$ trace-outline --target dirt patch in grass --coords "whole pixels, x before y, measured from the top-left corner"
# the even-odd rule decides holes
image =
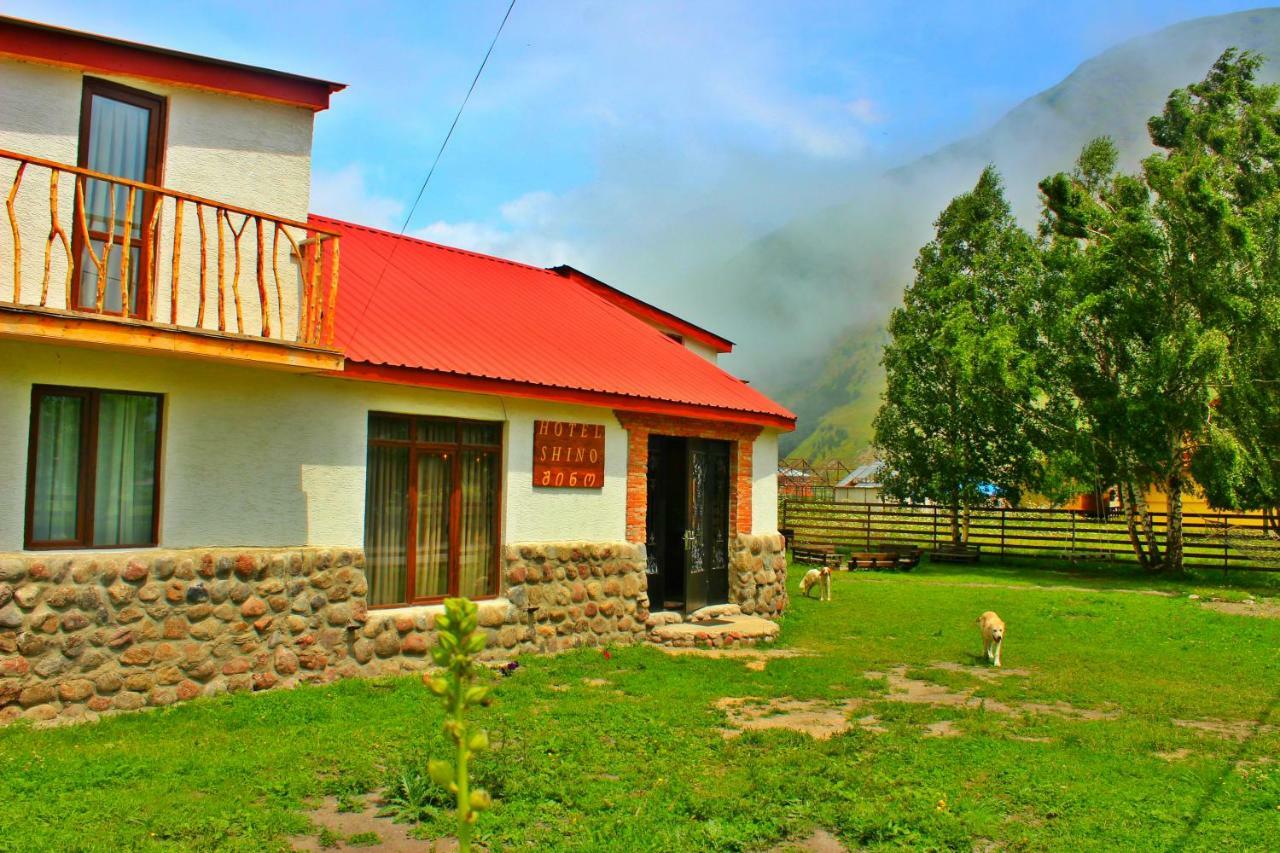
[[[835,836],[823,829],[816,829],[811,835],[802,840],[786,842],[771,849],[770,853],[846,853],[847,848]]]
[[[1203,602],[1202,607],[1213,611],[1235,615],[1250,616],[1260,618],[1280,619],[1280,601],[1272,600],[1257,600],[1249,599],[1244,601],[1224,601],[1216,600]]]
[[[888,692],[880,700],[848,699],[843,701],[799,700],[788,697],[765,699],[749,697],[723,697],[714,706],[726,712],[731,727],[720,730],[725,739],[736,737],[746,730],[782,729],[802,732],[822,741],[854,727],[880,733],[886,731],[875,714],[852,719],[850,713],[874,700],[942,707],[979,709],[1009,717],[1033,714],[1080,720],[1113,720],[1122,716],[1122,710],[1078,708],[1065,702],[1009,702],[975,695],[979,686],[958,689],[907,676],[910,666],[901,665],[885,673],[870,671],[863,673],[866,679],[886,681]],[[1027,675],[1025,670],[999,670],[983,667],[967,667],[951,662],[928,667],[969,674],[988,682],[1004,677]],[[924,725],[920,731],[924,737],[956,737],[964,735],[952,720],[943,720]],[[1051,742],[1051,738],[1013,736],[1017,739],[1035,742]]]
[[[862,700],[852,699],[839,704],[817,700],[799,700],[787,697],[764,700],[759,700],[748,697],[725,697],[715,702],[715,707],[726,712],[733,728],[721,730],[724,737],[730,739],[738,736],[747,730],[781,729],[800,732],[819,740],[824,740],[847,731],[851,728],[850,712],[862,705]]]
[[[1238,741],[1244,741],[1256,734],[1262,734],[1269,733],[1275,730],[1274,726],[1267,724],[1261,724],[1251,721],[1213,719],[1195,720],[1172,719],[1174,726],[1191,729],[1199,732],[1224,739]]]
[[[925,680],[910,678],[907,674],[909,667],[903,665],[890,670],[887,674],[876,672],[863,673],[866,678],[886,678],[890,690],[886,697],[889,701],[947,707],[981,708],[988,712],[1010,716],[1020,713],[1042,714],[1070,719],[1109,720],[1118,718],[1122,712],[1117,709],[1092,709],[1078,708],[1061,701],[1049,703],[1031,702],[1008,703],[997,699],[976,696],[977,688],[954,689]],[[977,667],[969,668],[954,664],[935,664],[930,667],[954,671],[965,671],[989,682],[1002,676],[992,674],[1000,670]],[[1005,675],[1025,675],[1025,671],[1004,670]]]
[[[927,668],[959,673],[986,681],[993,682],[1005,677],[1014,676],[1029,676],[1031,672],[1025,669],[961,664],[951,661],[931,663]]]
[[[715,658],[742,659],[747,670],[758,672],[764,671],[769,660],[779,658],[812,657],[813,653],[790,648],[731,648],[709,649],[694,647],[676,647],[663,644],[659,647],[665,653],[673,656],[692,655],[700,657]]]
[[[390,817],[377,817],[378,806],[373,798],[363,801],[363,810],[356,812],[340,812],[338,797],[326,797],[318,809],[308,812],[307,816],[321,828],[316,836],[296,836],[289,839],[293,851],[319,851],[335,849],[355,849],[377,853],[389,851],[437,851],[456,850],[456,841],[450,839],[437,842],[420,840],[409,836],[410,824],[395,823]]]
[[[1165,751],[1157,751],[1153,754],[1159,758],[1170,763],[1187,759],[1193,755],[1193,751],[1187,748],[1178,748]]]

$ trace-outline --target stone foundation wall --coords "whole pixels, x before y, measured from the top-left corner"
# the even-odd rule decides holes
[[[773,618],[782,614],[788,603],[786,584],[786,568],[785,539],[779,534],[760,535],[748,534],[737,534],[730,543],[729,568],[729,601],[739,606],[744,614]]]
[[[507,626],[498,631],[498,643],[504,650],[553,652],[583,646],[632,643],[643,639],[649,612],[645,549],[643,544],[564,542],[507,546],[504,552],[506,595],[511,607]]]
[[[91,719],[102,713],[161,706],[200,696],[426,669],[434,636],[434,611],[424,607],[369,611],[361,551],[295,548],[84,553],[72,555],[0,554],[0,725],[22,717],[36,721]],[[552,652],[579,646],[630,643],[643,638],[648,609],[643,545],[571,542],[507,546],[504,556],[505,599],[480,604],[479,620],[490,641],[484,657],[499,658],[526,651]]]
[[[352,651],[366,613],[366,584],[360,550],[297,548],[83,553],[70,556],[0,555],[0,724],[16,719],[91,718],[103,712],[166,705],[182,700],[229,691],[261,690],[302,681],[324,681],[361,672]]]

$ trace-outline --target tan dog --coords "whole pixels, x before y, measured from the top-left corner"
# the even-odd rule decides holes
[[[809,598],[809,591],[815,586],[819,587],[820,601],[831,601],[831,567],[824,567],[820,569],[816,568],[808,570],[802,579],[801,586],[802,594]]]
[[[984,650],[984,655],[990,663],[997,667],[1001,667],[1001,652],[1005,631],[1005,624],[995,612],[987,611],[980,616],[977,621],[982,634]]]

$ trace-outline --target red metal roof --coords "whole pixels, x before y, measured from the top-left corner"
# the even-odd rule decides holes
[[[651,324],[678,334],[684,338],[694,340],[721,354],[732,352],[733,342],[682,318],[624,292],[568,265],[561,265],[551,269],[559,274],[575,279],[607,300],[614,303]]]
[[[229,93],[299,106],[318,111],[328,108],[330,95],[345,88],[344,84],[162,48],[16,18],[0,16],[0,54],[34,62],[161,81],[207,90]]]
[[[576,280],[552,271],[314,215],[311,223],[341,234],[341,266],[334,341],[349,360],[343,374],[358,378],[604,405],[616,408],[794,428],[794,414]]]

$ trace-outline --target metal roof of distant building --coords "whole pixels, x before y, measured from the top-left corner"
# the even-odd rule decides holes
[[[857,467],[849,474],[838,482],[835,487],[842,488],[856,486],[877,487],[881,485],[878,479],[883,471],[883,463],[877,460]]]
[[[481,392],[552,399],[640,411],[753,423],[787,429],[795,427],[793,413],[577,280],[553,271],[312,214],[313,224],[341,234],[341,266],[334,342],[348,358],[348,376]]]

